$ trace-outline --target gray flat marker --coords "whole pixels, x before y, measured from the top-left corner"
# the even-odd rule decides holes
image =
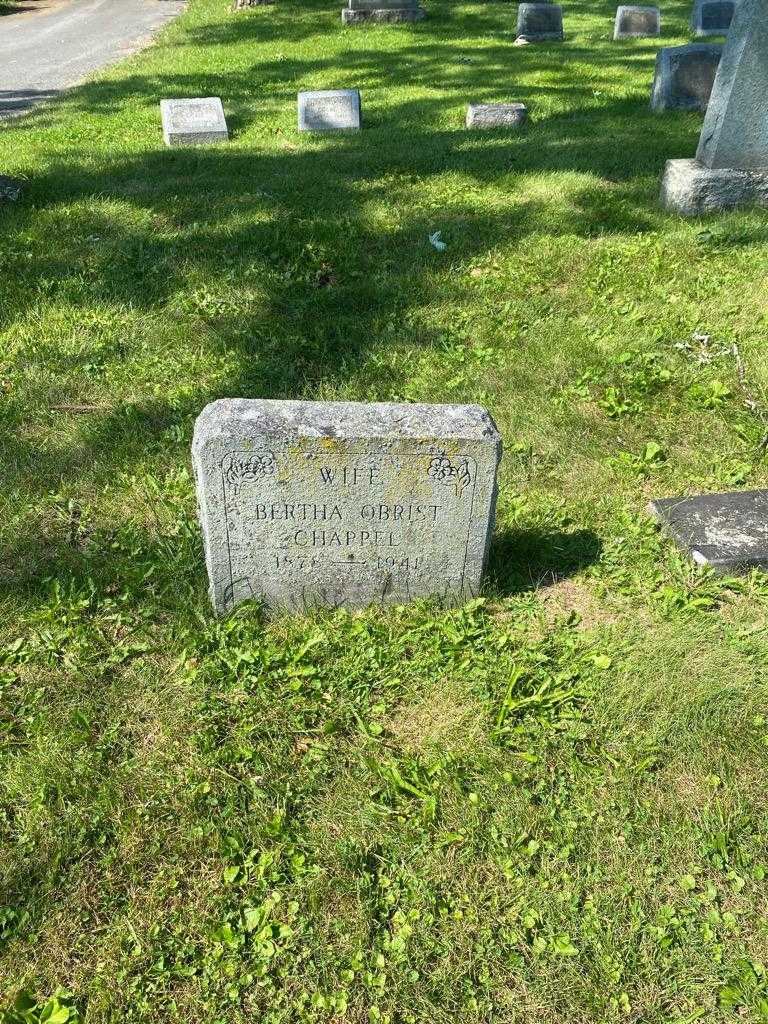
[[[298,131],[317,132],[339,130],[359,130],[361,126],[361,100],[359,91],[355,89],[307,91],[298,93]]]
[[[752,568],[768,568],[768,490],[754,490],[655,500],[649,504],[649,512],[672,538],[697,564],[711,567],[715,572],[728,574],[747,571]]]
[[[521,103],[509,103],[505,104],[472,104],[468,106],[465,123],[467,128],[517,128],[526,122],[528,115],[526,106]]]
[[[480,406],[311,402],[227,399],[208,404],[195,423],[192,453],[212,603],[219,614],[228,611],[244,599],[257,598],[276,608],[305,609],[317,606],[363,607],[373,603],[396,604],[433,595],[457,602],[479,594],[494,517],[497,467],[501,456],[501,440],[491,416]]]
[[[217,97],[160,100],[164,142],[168,146],[197,145],[227,141],[229,136],[221,100]]]

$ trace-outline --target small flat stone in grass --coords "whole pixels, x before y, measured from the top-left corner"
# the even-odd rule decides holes
[[[533,42],[554,41],[563,41],[563,11],[561,5],[547,2],[537,3],[520,3],[518,7],[517,30],[517,43],[521,44]]]
[[[247,9],[253,7],[273,4],[276,0],[234,0],[232,10],[237,11]]]
[[[650,503],[649,512],[680,547],[699,565],[705,565],[722,574],[745,572],[752,568],[768,568],[768,490],[730,492],[690,497],[660,499]]]
[[[651,108],[656,111],[683,110],[706,111],[717,69],[722,53],[722,45],[711,43],[693,43],[682,46],[661,48],[657,54],[651,101]]]
[[[162,100],[160,104],[164,139],[167,146],[197,145],[227,141],[229,136],[221,100],[218,96],[204,98],[178,99]]]
[[[472,104],[468,106],[465,123],[467,128],[516,128],[524,124],[527,119],[528,114],[526,106],[521,103],[508,103],[506,104]]]
[[[5,201],[15,202],[20,198],[22,191],[22,182],[11,177],[0,174],[0,202]]]
[[[359,91],[355,89],[307,91],[298,93],[298,131],[317,132],[339,130],[359,130],[361,126],[361,100]]]
[[[660,33],[660,12],[658,7],[648,6],[624,5],[618,7],[614,25],[614,40],[630,38],[657,37]]]
[[[695,0],[691,20],[691,28],[695,36],[702,37],[721,35],[727,35],[734,15],[735,7],[735,0]]]
[[[220,614],[244,600],[257,597],[273,607],[303,610],[318,606],[362,607],[374,603],[397,604],[432,596],[459,602],[479,593],[494,516],[497,468],[501,454],[501,439],[490,415],[479,406],[277,401],[229,399],[208,404],[196,421],[192,453],[212,603]]]

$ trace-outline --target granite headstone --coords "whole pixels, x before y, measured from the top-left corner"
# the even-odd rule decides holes
[[[517,28],[517,42],[562,41],[564,37],[563,28],[563,10],[561,5],[547,2],[519,3],[518,9]]]
[[[736,5],[735,0],[695,0],[691,20],[691,28],[695,36],[700,37],[727,35],[732,21]]]
[[[618,7],[615,18],[613,39],[617,40],[629,38],[656,37],[660,35],[660,12],[658,7],[648,6],[624,5]]]
[[[722,44],[706,43],[694,43],[676,47],[666,47],[659,50],[657,54],[651,101],[651,108],[656,111],[677,110],[706,111],[717,69],[722,53]]]
[[[754,490],[687,497],[662,499],[651,502],[649,512],[681,548],[699,565],[705,565],[720,573],[742,572],[755,567],[768,568],[768,490]]]
[[[492,418],[479,406],[313,402],[226,399],[209,404],[196,420],[192,452],[212,603],[220,614],[249,598],[259,598],[270,606],[300,609],[321,605],[359,607],[374,603],[393,604],[434,595],[457,602],[479,593],[493,521],[501,440]]]
[[[167,99],[160,102],[164,141],[167,146],[178,146],[214,143],[228,140],[228,131],[221,100],[216,97],[185,99]]]
[[[361,128],[361,100],[359,91],[355,89],[307,91],[298,93],[298,127],[300,131],[317,132],[339,130],[356,130]]]

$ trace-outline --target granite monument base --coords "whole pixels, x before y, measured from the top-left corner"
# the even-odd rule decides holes
[[[734,168],[709,168],[694,159],[678,159],[667,161],[662,181],[661,202],[665,208],[685,216],[693,216],[745,206],[768,207],[768,170],[745,170]]]

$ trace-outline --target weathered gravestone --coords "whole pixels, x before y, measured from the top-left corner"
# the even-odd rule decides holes
[[[682,549],[699,565],[705,565],[720,573],[742,572],[755,567],[768,568],[768,490],[756,490],[657,500],[650,503],[649,511]]]
[[[658,7],[625,5],[618,7],[615,18],[613,39],[617,40],[629,38],[656,37],[660,35],[660,12]]]
[[[525,43],[547,41],[562,41],[564,37],[563,28],[563,10],[561,5],[547,2],[537,2],[535,3],[520,3],[518,7],[517,30],[517,43]]]
[[[162,100],[160,104],[164,139],[167,146],[194,145],[227,141],[229,136],[221,100],[217,97]]]
[[[521,103],[508,103],[506,104],[472,104],[468,106],[465,123],[467,128],[516,128],[524,124],[527,119],[528,114],[526,106]]]
[[[675,110],[685,110],[706,111],[717,69],[722,53],[722,44],[694,43],[682,46],[661,48],[657,55],[651,99],[651,108],[656,111]]]
[[[374,603],[392,604],[435,595],[458,602],[479,592],[494,516],[497,468],[501,454],[501,440],[491,416],[479,406],[340,403],[225,399],[208,405],[196,421],[192,453],[212,602],[220,614],[253,596],[275,607],[306,608],[318,605],[359,607]]]
[[[16,202],[21,195],[23,186],[21,181],[5,175],[0,174],[0,202],[5,201]]]
[[[695,36],[702,37],[717,35],[727,35],[734,15],[736,5],[735,0],[695,0],[691,20],[691,28]]]
[[[355,24],[367,22],[411,22],[420,20],[425,17],[426,12],[417,0],[348,0],[348,4],[342,11],[342,24]]]
[[[695,160],[668,160],[662,181],[661,200],[667,208],[688,216],[745,205],[768,205],[768,18],[766,14],[766,0],[739,0],[715,79]]]
[[[253,7],[273,4],[276,0],[233,0],[233,5],[232,10],[237,11],[246,9]]]
[[[334,130],[356,130],[361,128],[361,100],[359,91],[354,89],[307,91],[298,93],[298,130],[316,132]]]

